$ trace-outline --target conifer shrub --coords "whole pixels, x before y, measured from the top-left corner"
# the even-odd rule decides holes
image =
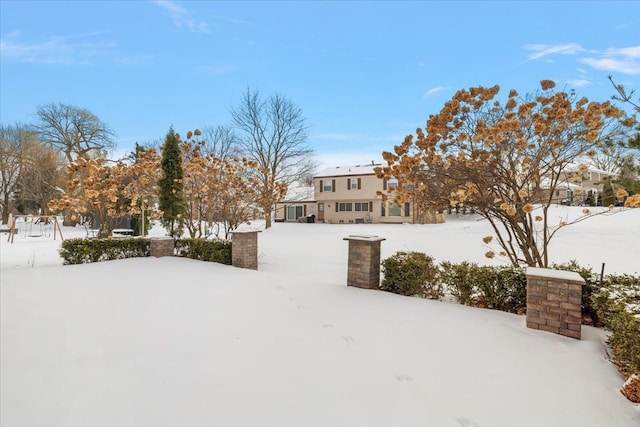
[[[384,277],[381,286],[382,290],[407,296],[411,296],[416,295],[432,299],[438,299],[444,296],[444,290],[438,279],[439,273],[439,269],[433,258],[422,253],[416,252],[403,252],[401,251],[382,261],[382,270]]]
[[[640,277],[628,275],[607,275],[604,286],[594,291],[591,297],[592,305],[597,311],[604,324],[611,332],[608,341],[613,350],[616,362],[626,373],[640,375]]]
[[[228,265],[232,265],[232,245],[231,241],[219,239],[212,240],[200,238],[184,238],[175,241],[176,254],[180,256],[204,261],[215,262]]]
[[[116,239],[110,238],[77,238],[73,239],[68,239],[63,241],[59,252],[63,260],[64,265],[80,264],[136,257],[146,257],[150,256],[150,240],[145,238]]]

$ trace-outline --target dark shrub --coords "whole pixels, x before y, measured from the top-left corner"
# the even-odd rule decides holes
[[[384,277],[381,285],[381,289],[387,291],[403,295],[417,295],[428,298],[435,299],[441,298],[444,294],[443,289],[438,280],[439,269],[432,258],[422,253],[414,252],[399,252],[394,255],[382,261],[382,270]]]
[[[629,374],[640,374],[640,278],[628,275],[607,275],[605,282],[606,286],[594,291],[591,297],[592,306],[596,309],[599,317],[608,329],[612,332],[608,340],[613,350],[617,363]]]
[[[175,241],[176,253],[178,256],[205,261],[221,263],[222,264],[231,265],[232,261],[232,243],[226,240],[216,239],[215,240],[190,238],[180,239]]]
[[[142,238],[113,239],[111,238],[77,238],[75,239],[68,239],[63,241],[59,252],[64,261],[64,265],[87,263],[136,257],[146,257],[150,255],[150,239]]]
[[[440,278],[442,283],[446,286],[450,293],[459,303],[467,305],[472,303],[472,301],[475,296],[475,283],[472,271],[479,266],[474,263],[465,262],[457,264],[449,262],[442,262],[440,265]]]

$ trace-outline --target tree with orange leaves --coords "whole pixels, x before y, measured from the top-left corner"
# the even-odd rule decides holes
[[[445,209],[447,204],[469,206],[491,223],[501,254],[513,265],[549,266],[548,246],[552,237],[561,227],[593,215],[587,210],[580,219],[551,224],[548,212],[566,167],[583,157],[597,153],[598,142],[609,136],[615,136],[617,120],[623,113],[608,102],[590,102],[573,94],[553,91],[556,83],[543,79],[540,91],[533,95],[522,97],[514,90],[510,91],[504,105],[498,98],[500,87],[477,87],[458,91],[439,113],[429,117],[425,130],[417,129],[415,137],[409,136],[392,152],[382,153],[388,165],[377,170],[379,177],[395,177],[399,179],[396,197],[419,197],[422,203],[433,209]],[[489,250],[486,255],[493,258],[497,253]],[[486,236],[485,245],[492,241],[492,236]]]
[[[157,188],[157,181],[160,175],[160,160],[154,149],[139,152],[137,161],[133,165],[128,165],[123,162],[118,162],[114,165],[110,165],[108,160],[100,158],[88,159],[80,158],[68,166],[67,170],[70,177],[66,185],[67,189],[56,199],[51,200],[47,205],[51,210],[68,212],[74,220],[78,215],[86,216],[94,219],[100,226],[98,237],[109,237],[115,220],[127,214],[132,215],[140,214],[144,208],[150,217],[153,213],[150,208],[155,204],[151,201],[156,198]]]
[[[212,233],[219,237],[228,238],[231,231],[235,230],[241,224],[249,221],[251,212],[258,206],[260,193],[258,180],[254,177],[257,164],[246,159],[230,158],[220,158],[212,154],[202,154],[203,148],[206,148],[207,142],[199,138],[201,132],[197,130],[192,133],[188,131],[186,140],[181,143],[184,174],[183,181],[183,188],[186,204],[185,225],[191,237],[196,238],[202,237]],[[207,233],[203,228],[205,220],[214,231]]]

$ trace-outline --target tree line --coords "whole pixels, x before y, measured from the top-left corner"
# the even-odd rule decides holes
[[[307,144],[309,124],[301,109],[289,99],[279,94],[263,98],[259,92],[247,89],[237,106],[231,109],[231,124],[188,131],[184,139],[170,127],[163,144],[153,147],[136,144],[135,151],[121,159],[109,159],[109,153],[115,146],[115,135],[109,126],[88,110],[65,104],[47,104],[37,109],[38,122],[33,125],[0,125],[0,172],[2,183],[0,206],[3,224],[11,214],[59,213],[72,222],[88,218],[100,227],[100,235],[108,235],[118,217],[128,215],[147,227],[150,218],[160,218],[173,236],[186,229],[192,237],[199,237],[211,232],[211,226],[203,228],[203,222],[216,225],[215,232],[228,236],[229,232],[253,216],[265,217],[267,227],[271,226],[271,213],[275,204],[286,194],[288,186],[307,179],[314,172],[313,149]]]

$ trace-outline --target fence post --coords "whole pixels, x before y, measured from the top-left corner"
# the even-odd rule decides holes
[[[348,258],[348,263],[347,286],[351,286],[369,289],[379,289],[380,283],[380,255],[381,241],[387,239],[371,235],[351,235],[342,239],[349,241]]]
[[[232,231],[232,265],[236,267],[257,270],[258,268],[258,248],[257,237],[260,230],[251,230],[249,231]]]
[[[581,316],[582,291],[586,281],[577,273],[573,272],[531,267],[526,270],[527,280],[527,299],[526,322],[527,327],[550,332],[574,338],[581,339]]]
[[[155,237],[150,239],[150,254],[155,257],[174,256],[174,250],[175,248],[174,239],[170,237]]]

